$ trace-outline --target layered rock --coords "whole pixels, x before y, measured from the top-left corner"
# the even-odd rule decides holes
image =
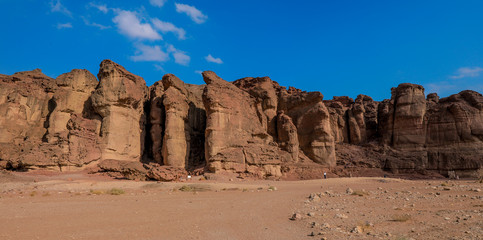
[[[194,166],[204,162],[203,153],[205,121],[205,113],[201,98],[202,92],[202,88],[195,86],[191,86],[184,83],[172,74],[166,74],[162,80],[165,91],[163,97],[163,103],[165,110],[165,127],[162,150],[162,154],[165,165],[183,168],[190,166]]]
[[[276,119],[278,108],[278,94],[282,88],[276,82],[272,81],[269,77],[265,77],[257,78],[247,77],[235,81],[233,84],[239,88],[247,92],[259,102],[258,107],[262,108],[259,112],[263,113],[263,117],[260,119],[263,126],[271,136],[276,137],[277,132]]]
[[[144,128],[145,124],[144,105],[147,98],[147,88],[145,82],[142,78],[131,73],[126,70],[121,66],[109,60],[104,60],[100,65],[100,69],[98,74],[99,84],[91,97],[92,105],[95,112],[102,118],[102,122],[100,131],[101,141],[102,159],[114,159],[124,161],[140,161],[142,157],[144,144]]]
[[[45,135],[46,131],[44,124],[46,121],[49,113],[49,109],[53,108],[52,104],[49,105],[49,101],[53,94],[53,91],[56,87],[55,80],[43,74],[39,68],[31,71],[15,73],[11,76],[4,75],[0,75],[0,143],[8,144],[13,143],[18,144],[26,139],[39,140]]]
[[[427,157],[428,157],[427,169],[437,169],[441,171],[456,171],[463,175],[468,174],[472,175],[471,170],[483,168],[483,96],[477,92],[471,91],[464,91],[449,97],[441,99],[438,104],[429,109],[427,119],[426,137],[425,141],[428,151]]]
[[[299,142],[298,138],[297,129],[293,123],[290,117],[284,114],[283,111],[280,111],[277,116],[277,122],[276,120],[277,130],[277,139],[282,150],[284,150],[290,153],[293,161],[297,162],[299,159]]]
[[[206,85],[189,85],[170,73],[148,89],[143,79],[131,73],[112,61],[106,60],[100,64],[99,81],[86,70],[73,70],[54,79],[47,77],[39,70],[17,73],[10,76],[0,75],[0,168],[16,170],[29,170],[39,168],[58,170],[77,170],[92,166],[92,171],[104,172],[118,178],[167,181],[176,180],[188,174],[198,174],[204,171],[219,172],[226,171],[263,177],[282,177],[303,179],[320,176],[321,172],[329,171],[342,176],[373,174],[381,174],[381,169],[397,172],[416,172],[426,174],[430,171],[453,176],[476,176],[482,173],[483,157],[483,95],[473,91],[466,91],[441,99],[435,94],[430,94],[425,98],[424,88],[420,85],[404,83],[393,89],[391,98],[378,103],[368,96],[360,95],[354,100],[348,97],[338,97],[324,101],[321,92],[306,92],[290,87],[286,89],[267,77],[239,79],[230,84],[210,71],[202,73]],[[378,169],[378,171],[355,170],[353,169]]]
[[[307,93],[291,87],[287,90],[266,76],[262,78],[245,78],[235,81],[233,84],[242,89],[256,99],[260,121],[262,125],[273,138],[282,144],[282,149],[291,153],[293,158],[293,162],[299,161],[299,156],[306,156],[312,160],[326,166],[335,166],[335,149],[328,111],[322,100],[324,96],[318,92],[313,92]],[[279,136],[279,125],[287,124],[288,121],[295,126],[285,126],[295,130],[297,139],[290,139],[291,143],[286,143],[286,139],[278,139],[281,137],[286,138],[286,136]],[[278,118],[276,112],[280,111],[284,113],[281,118]],[[305,154],[302,155],[298,153],[300,150]],[[287,146],[290,146],[291,150],[287,150]]]
[[[397,88],[393,89],[388,116],[388,125],[389,131],[384,133],[385,139],[390,140],[392,146],[398,149],[414,149],[423,147],[425,141],[425,137],[424,117],[426,113],[426,101],[423,87],[415,84],[400,84]]]
[[[334,137],[332,131],[329,113],[323,101],[323,95],[319,92],[304,92],[290,87],[288,90],[284,89],[279,93],[279,109],[282,110],[291,118],[297,129],[299,144],[301,149],[305,155],[315,162],[327,166],[335,166],[336,162],[335,153]]]
[[[70,72],[61,75],[55,80],[58,88],[50,101],[53,109],[50,114],[49,117],[48,133],[47,138],[49,142],[57,141],[60,135],[67,132],[67,123],[70,119],[72,113],[82,116],[86,116],[90,115],[90,105],[89,98],[96,87],[98,83],[96,77],[86,70],[75,69]]]
[[[353,99],[346,96],[340,97],[335,97],[331,100],[324,100],[324,104],[325,104],[328,110],[330,117],[330,122],[332,133],[333,138],[336,143],[349,143],[350,139],[349,135],[350,135],[349,129],[348,118],[348,111],[353,103],[355,103]]]
[[[163,103],[164,86],[160,80],[149,87],[150,97],[149,125],[149,131],[150,137],[148,142],[149,146],[148,150],[149,154],[153,160],[159,164],[163,164],[163,160],[162,151],[164,131],[165,113],[165,109]]]
[[[290,154],[279,149],[273,139],[267,132],[267,125],[262,124],[267,121],[259,102],[248,93],[238,88],[234,85],[220,78],[214,73],[206,70],[203,74],[204,81],[207,84],[203,93],[203,100],[207,116],[205,142],[205,154],[209,169],[214,172],[225,170],[240,172],[247,172],[262,175],[281,176],[281,171],[280,164],[283,162],[292,161]]]
[[[379,109],[380,128],[382,136],[382,142],[395,149],[399,158],[388,158],[386,167],[398,170],[436,170],[444,174],[450,171],[458,171],[462,176],[475,174],[483,166],[482,116],[483,96],[475,91],[465,91],[440,100],[438,96],[434,94],[428,95],[428,99],[424,99],[424,90],[422,86],[411,84],[400,84],[393,92],[391,100],[382,102]]]
[[[161,81],[156,82],[150,89],[151,94],[150,99],[151,108],[149,121],[151,125],[150,134],[152,145],[152,155],[155,162],[165,165],[188,169],[192,169],[201,166],[205,165],[204,150],[204,134],[206,123],[206,115],[201,98],[204,86],[199,86],[186,84],[172,74],[166,74]]]
[[[349,133],[349,142],[354,144],[358,144],[362,143],[367,142],[374,139],[377,135],[377,128],[378,124],[377,119],[378,103],[374,101],[371,97],[360,94],[356,99],[354,103],[351,107],[350,111],[348,111]]]
[[[34,154],[41,144],[46,132],[45,126],[48,125],[48,118],[49,112],[54,106],[49,102],[56,88],[55,80],[43,74],[39,68],[31,71],[15,73],[11,76],[4,75],[0,75],[0,167],[6,168],[17,169],[28,168],[37,163],[43,166],[55,166],[56,164],[49,158],[44,157],[44,154]]]
[[[101,158],[99,144],[100,118],[96,115],[92,113],[92,106],[89,98],[98,84],[97,79],[88,70],[75,69],[70,72],[61,75],[55,80],[58,87],[50,101],[53,108],[49,114],[46,138],[49,144],[59,148],[50,154],[55,155],[61,153],[62,158],[58,160],[59,164],[66,167],[73,166],[81,168],[90,163],[98,160]]]

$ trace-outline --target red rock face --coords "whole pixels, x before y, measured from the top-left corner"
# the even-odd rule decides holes
[[[0,164],[7,168],[18,169],[25,169],[46,168],[55,170],[72,169],[81,169],[85,166],[99,159],[100,155],[97,138],[100,122],[94,119],[83,118],[90,116],[89,97],[97,85],[97,80],[92,74],[85,70],[75,70],[60,76],[55,80],[42,74],[40,69],[29,72],[17,73],[11,76],[3,76],[2,89],[6,94],[0,94],[8,98],[0,106],[8,111],[3,119],[0,129],[4,130],[2,141]]]
[[[454,170],[463,172],[475,169],[481,169],[483,160],[483,96],[477,92],[471,91],[464,91],[449,97],[441,99],[438,103],[429,108],[426,119],[427,128],[425,141],[428,153],[427,169],[450,170]]]
[[[234,84],[251,95],[261,106],[260,114],[262,124],[270,135],[281,144],[283,149],[291,153],[295,163],[299,161],[299,150],[303,151],[303,155],[308,157],[312,160],[325,166],[335,166],[335,150],[333,133],[331,127],[329,113],[322,101],[323,95],[318,92],[307,93],[292,87],[287,90],[266,76],[262,78],[246,78],[235,81]],[[290,129],[296,133],[291,133],[291,143],[287,142],[289,137],[283,134]],[[276,118],[278,110],[284,113],[280,118]],[[282,136],[278,136],[281,129]],[[294,135],[298,139],[292,139]]]
[[[203,101],[206,111],[207,119],[206,124],[205,147],[205,154],[209,169],[214,172],[223,171],[232,171],[242,173],[246,172],[262,176],[281,176],[281,163],[291,161],[291,155],[281,150],[273,140],[273,137],[267,133],[267,117],[263,114],[263,109],[259,101],[248,93],[238,88],[233,84],[225,81],[212,72],[207,71],[202,74],[207,85],[206,85],[203,95]]]
[[[398,88],[394,89],[392,99],[381,103],[379,110],[379,128],[383,143],[388,145],[398,151],[397,156],[404,156],[404,161],[393,158],[388,159],[387,164],[392,169],[412,170],[416,169],[437,170],[442,173],[450,171],[456,171],[461,175],[474,175],[478,169],[481,169],[483,162],[482,119],[483,96],[475,91],[465,91],[440,100],[435,94],[428,95],[428,99],[424,99],[424,90],[422,86],[411,84],[401,84]]]
[[[144,150],[144,128],[145,124],[144,105],[147,98],[147,88],[143,79],[129,72],[119,65],[109,60],[105,60],[100,64],[99,79],[99,84],[91,97],[93,109],[102,119],[100,132],[101,140],[102,160],[113,159],[127,161],[140,161]]]
[[[167,181],[176,180],[188,174],[198,174],[203,171],[218,172],[225,171],[260,177],[312,178],[319,177],[321,172],[329,171],[344,176],[354,173],[353,168],[368,168],[389,170],[393,172],[419,172],[435,171],[444,174],[476,177],[481,174],[483,162],[483,95],[469,90],[441,99],[435,94],[430,94],[425,98],[424,87],[406,82],[392,89],[392,98],[378,103],[368,96],[360,95],[354,100],[348,97],[338,97],[324,101],[321,92],[305,92],[292,87],[284,88],[267,77],[238,79],[231,84],[209,71],[202,73],[206,85],[191,85],[183,82],[172,74],[168,74],[148,89],[143,79],[129,72],[121,66],[107,59],[100,64],[99,81],[87,70],[73,70],[54,79],[47,77],[39,70],[17,73],[11,76],[0,75],[0,168],[23,170],[42,168],[56,170],[80,170],[88,167],[118,178]]]

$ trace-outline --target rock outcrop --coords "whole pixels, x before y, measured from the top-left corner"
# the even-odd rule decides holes
[[[324,100],[321,92],[306,92],[292,87],[286,88],[267,77],[240,79],[229,83],[208,70],[202,74],[206,85],[193,85],[185,83],[170,73],[148,88],[142,78],[129,72],[121,66],[109,60],[104,60],[100,65],[98,79],[86,70],[75,69],[54,79],[44,75],[39,69],[7,75],[0,75],[0,168],[14,170],[50,169],[59,171],[86,169],[124,179],[170,181],[205,172],[230,172],[264,178],[308,179],[321,176],[322,172],[328,171],[341,176],[381,175],[383,170],[395,173],[439,174],[464,177],[477,177],[483,175],[483,97],[480,93],[468,90],[440,99],[434,92],[425,96],[424,88],[420,85],[404,83],[393,89],[391,98],[379,102],[366,95],[360,95],[354,100],[348,97],[335,97],[331,100]]]
[[[90,105],[89,98],[98,84],[96,77],[86,70],[75,69],[70,72],[61,75],[56,79],[56,83],[59,88],[55,92],[50,102],[53,109],[49,116],[47,138],[49,142],[57,141],[61,135],[67,133],[67,123],[70,119],[72,113],[82,116],[86,116],[90,114]]]
[[[98,131],[100,124],[96,119],[84,118],[90,116],[90,110],[89,97],[97,85],[97,80],[92,74],[85,70],[76,69],[69,73],[62,74],[55,80],[44,75],[37,69],[33,71],[17,73],[11,76],[4,76],[2,90],[6,91],[7,101],[1,104],[6,110],[7,114],[0,126],[4,130],[0,162],[5,168],[20,169],[26,169],[45,168],[57,170],[68,169],[80,169],[100,158],[98,143]],[[9,134],[16,131],[16,135]]]
[[[129,72],[119,65],[109,60],[104,60],[100,65],[100,70],[98,74],[99,84],[91,97],[93,109],[102,119],[100,132],[101,140],[101,144],[102,160],[113,159],[124,161],[140,161],[144,150],[145,119],[144,106],[147,99],[148,90],[144,80],[140,77]]]
[[[307,93],[291,87],[287,90],[266,76],[262,78],[245,78],[237,80],[233,84],[251,95],[255,100],[259,109],[258,114],[262,125],[273,138],[282,144],[283,149],[291,153],[293,162],[297,162],[300,156],[306,156],[316,162],[325,166],[335,166],[335,148],[328,111],[322,100],[324,96],[318,92],[313,92]],[[278,136],[281,125],[288,124],[288,120],[293,125],[295,132],[296,139],[292,139],[290,144],[284,143],[287,141],[286,136]],[[277,116],[277,112],[284,112],[280,119]],[[291,150],[287,150],[288,145],[292,145]],[[298,151],[302,151],[304,153],[299,155]]]
[[[300,147],[304,154],[313,161],[328,167],[332,167],[336,165],[334,138],[328,110],[323,101],[323,95],[319,92],[306,92],[293,88],[289,88],[288,90],[284,89],[280,92],[279,109],[284,111],[292,120],[296,126]]]
[[[204,71],[203,76],[206,85],[203,94],[203,101],[206,111],[207,121],[206,121],[205,150],[205,154],[209,170],[215,172],[226,170],[242,173],[246,172],[261,176],[281,176],[281,163],[293,161],[289,153],[278,148],[272,137],[267,132],[267,120],[263,112],[260,102],[248,93],[238,88],[234,85],[220,78],[215,73],[208,71]]]

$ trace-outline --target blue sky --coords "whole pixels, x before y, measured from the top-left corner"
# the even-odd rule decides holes
[[[3,10],[0,16],[0,73],[6,74],[38,68],[53,78],[74,68],[84,68],[97,75],[99,63],[104,59],[111,59],[144,78],[149,86],[167,73],[173,73],[187,83],[203,84],[200,71],[211,70],[228,81],[250,76],[267,76],[285,86],[292,86],[308,91],[321,91],[327,99],[337,96],[347,95],[353,98],[362,93],[379,100],[390,98],[390,88],[404,82],[422,84],[427,92],[437,92],[442,97],[467,89],[483,92],[483,1],[366,1],[321,1],[247,0],[243,1],[149,0],[132,1],[112,0],[81,1],[77,0],[0,0],[0,5]]]

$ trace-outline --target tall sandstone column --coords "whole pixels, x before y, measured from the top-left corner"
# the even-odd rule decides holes
[[[144,104],[147,98],[147,87],[145,82],[142,78],[131,73],[126,70],[121,66],[109,60],[104,60],[100,65],[100,69],[98,74],[99,84],[91,97],[94,111],[102,117],[101,135],[101,139],[102,160],[110,159],[126,161],[140,161],[143,153],[144,137],[144,124],[145,120],[144,111]]]

